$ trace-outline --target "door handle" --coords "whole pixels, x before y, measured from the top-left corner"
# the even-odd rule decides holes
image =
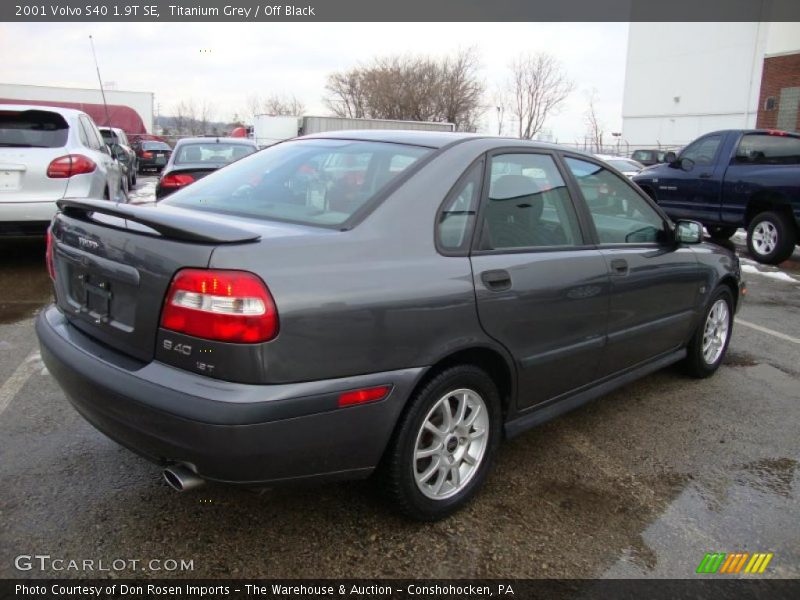
[[[509,273],[505,270],[491,270],[481,273],[481,279],[487,288],[492,291],[503,291],[511,288],[512,281]]]
[[[613,275],[620,276],[625,276],[628,274],[629,270],[628,264],[626,260],[622,259],[613,259],[610,264]]]
[[[705,179],[711,178],[712,174],[710,173],[704,172],[706,173],[700,173],[698,178]]]

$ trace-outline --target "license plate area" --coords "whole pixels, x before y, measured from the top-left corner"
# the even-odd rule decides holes
[[[134,330],[136,302],[138,286],[125,281],[81,263],[69,259],[65,261],[67,288],[67,309],[74,315],[96,327],[109,327],[124,333],[132,333]]]
[[[18,191],[21,187],[21,171],[17,170],[4,170],[0,167],[0,192]]]

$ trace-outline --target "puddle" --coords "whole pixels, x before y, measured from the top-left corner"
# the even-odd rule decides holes
[[[722,364],[734,367],[748,367],[760,364],[754,357],[744,352],[728,350]]]
[[[697,576],[695,571],[707,552],[772,552],[775,556],[763,577],[800,577],[800,547],[797,543],[798,501],[800,494],[800,480],[797,476],[799,463],[795,458],[776,458],[763,458],[698,477],[677,496],[660,516],[643,530],[640,538],[622,551],[616,563],[602,575],[607,578],[646,577],[680,578]]]

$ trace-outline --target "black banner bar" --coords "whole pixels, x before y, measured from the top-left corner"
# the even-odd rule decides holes
[[[86,598],[144,600],[201,599],[208,600],[237,599],[288,599],[295,600],[327,598],[339,600],[386,599],[418,600],[440,598],[475,600],[488,598],[539,599],[678,600],[682,599],[793,600],[800,597],[800,580],[760,579],[755,578],[741,579],[699,575],[696,579],[576,580],[536,580],[502,579],[474,580],[177,580],[52,579],[0,581],[0,598],[82,600]]]
[[[351,22],[497,22],[514,21],[537,22],[619,22],[650,21],[669,22],[800,21],[800,0],[462,0],[292,0],[288,2],[250,0],[4,0],[0,5],[0,21],[21,22],[273,22],[290,21]]]

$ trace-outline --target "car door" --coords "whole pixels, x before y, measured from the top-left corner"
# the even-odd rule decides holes
[[[602,377],[632,367],[679,348],[688,340],[704,284],[695,254],[691,249],[675,243],[669,222],[646,197],[642,195],[627,181],[592,159],[566,156],[564,160],[581,195],[600,252],[606,262],[611,282],[610,306],[607,339],[598,373]]]
[[[693,219],[705,223],[715,223],[719,221],[720,211],[721,188],[727,162],[719,159],[722,154],[725,138],[724,134],[714,133],[700,138],[686,147],[675,164],[660,171],[658,182],[654,182],[659,205],[670,215],[678,218]]]
[[[507,349],[514,358],[518,375],[518,409],[524,409],[569,392],[594,380],[606,334],[610,283],[605,260],[598,250],[586,243],[585,224],[581,222],[554,155],[550,152],[512,150],[492,152],[488,158],[477,228],[471,255],[479,318],[484,330]]]

